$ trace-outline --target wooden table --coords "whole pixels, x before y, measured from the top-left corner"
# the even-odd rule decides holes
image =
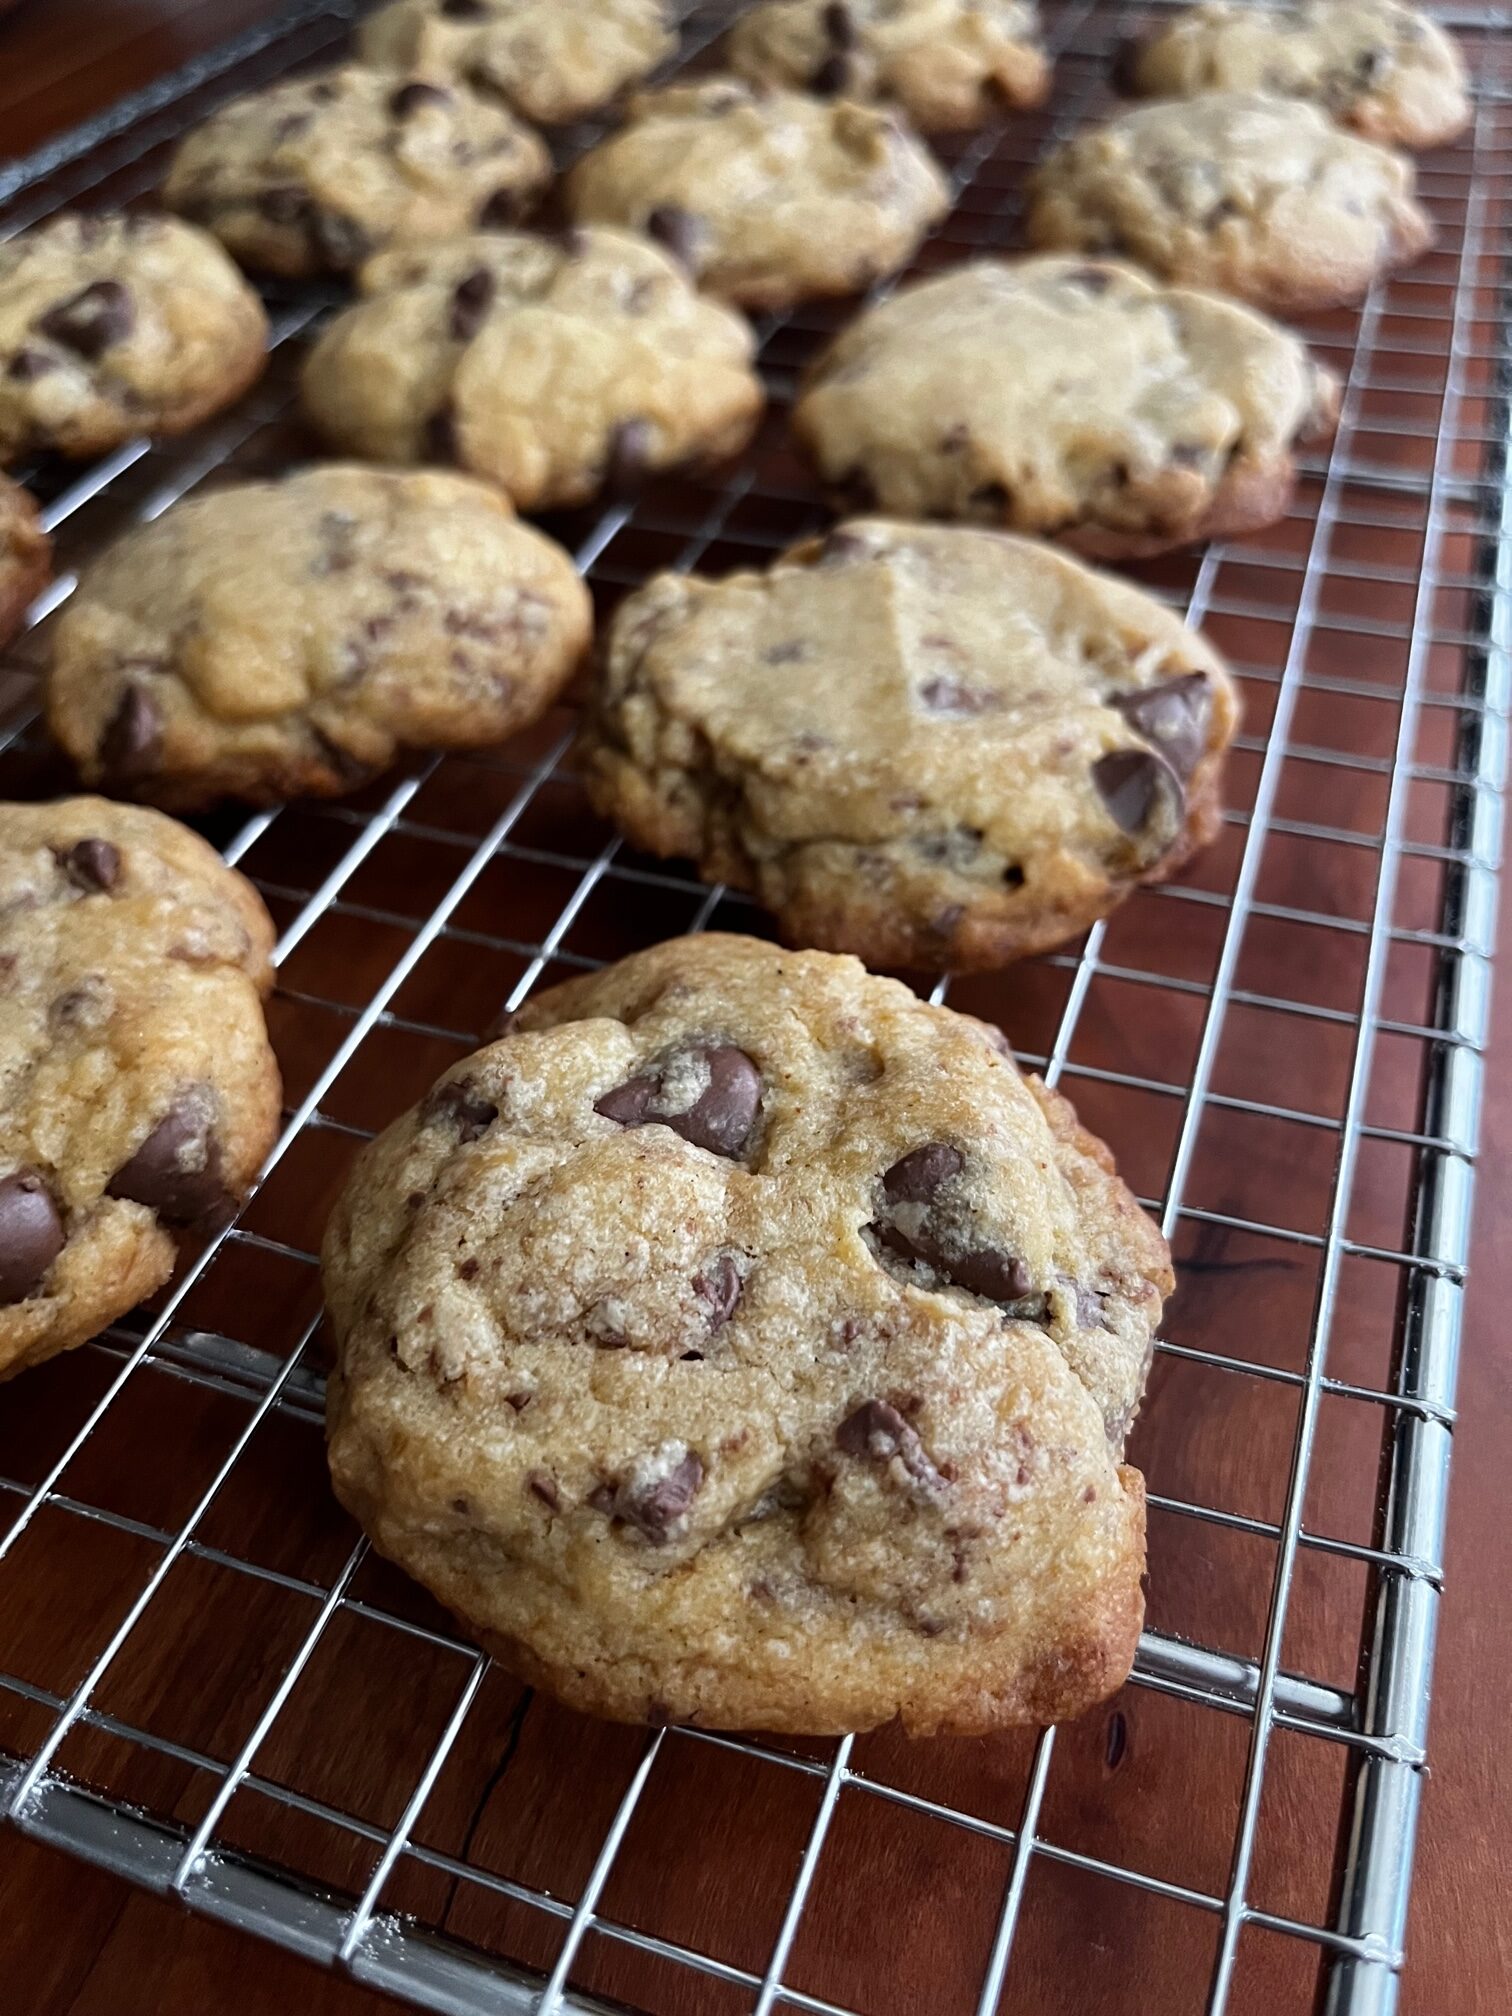
[[[1505,1463],[1512,1436],[1512,1355],[1505,1350],[1505,1312],[1512,1303],[1512,1244],[1498,1236],[1512,1181],[1512,990],[1502,988],[1495,1021],[1480,1174],[1477,1245],[1461,1371],[1459,1447],[1452,1500],[1448,1591],[1439,1650],[1432,1742],[1433,1776],[1425,1801],[1402,2007],[1407,2016],[1479,2016],[1506,2008],[1512,1976],[1512,1927],[1504,1903],[1512,1868],[1512,1753],[1505,1727],[1512,1657],[1512,1604],[1507,1598]],[[371,2016],[397,2005],[3,1831],[0,1835],[0,1999],[21,2016],[162,2016],[164,2012],[234,2010],[238,2016]],[[0,159],[17,154],[276,9],[265,0],[24,0],[0,25]],[[1503,916],[1503,941],[1512,943],[1512,916]],[[1512,878],[1503,909],[1512,912]]]

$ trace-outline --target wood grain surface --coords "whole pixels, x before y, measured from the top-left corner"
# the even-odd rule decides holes
[[[1512,1772],[1505,1732],[1512,1650],[1503,1477],[1512,1421],[1512,1368],[1503,1345],[1512,1256],[1498,1234],[1512,1196],[1512,990],[1501,989],[1492,1042],[1433,1731],[1403,2003],[1407,2016],[1500,2016],[1512,1977]],[[24,2016],[165,2016],[166,2011],[361,2016],[395,2004],[0,1831],[0,2006]],[[1009,1866],[1004,1845],[858,1791],[844,1797],[788,1974],[809,1992],[897,2016],[947,2016],[972,2005]],[[602,1904],[607,1914],[761,1972],[815,1807],[815,1780],[678,1737],[667,1743]],[[569,1717],[493,1672],[423,1815],[419,1842],[515,1882],[574,1897],[645,1737]],[[1136,1688],[1062,1735],[1040,1831],[1059,1844],[1206,1890],[1222,1890],[1244,1759],[1246,1724]],[[455,1652],[407,1655],[396,1687],[391,1636],[353,1614],[332,1629],[257,1767],[377,1829],[390,1825],[466,1674]],[[1200,2010],[1215,1938],[1207,1916],[1040,1859],[1033,1867],[1003,2016],[1181,2016]],[[18,153],[273,9],[249,0],[26,0],[0,23],[0,156]],[[220,1758],[233,1754],[309,1615],[285,1594],[193,1561],[173,1585],[173,1628],[136,1649],[111,1679],[110,1712]],[[1295,1421],[1293,1389],[1162,1360],[1131,1452],[1165,1496],[1275,1520]],[[6,1662],[66,1676],[151,1558],[131,1535],[44,1514],[0,1589]],[[162,1380],[112,1409],[112,1431],[68,1483],[77,1496],[164,1528],[184,1517],[239,1414],[217,1395]],[[1182,1280],[1168,1332],[1241,1356],[1305,1340],[1317,1253],[1191,1221],[1178,1234]],[[239,1472],[207,1538],[267,1567],[329,1580],[354,1537],[319,1485],[319,1431],[276,1419]],[[1277,1736],[1261,1816],[1253,1893],[1268,1910],[1326,1923],[1346,1784],[1338,1745]],[[1152,1623],[1242,1652],[1259,1651],[1271,1544],[1167,1513],[1152,1518]],[[1207,1207],[1311,1229],[1326,1213],[1335,1136],[1268,1127],[1237,1111],[1209,1114],[1191,1184]],[[1219,1079],[1233,1095],[1338,1113],[1348,1078],[1347,1030],[1231,1010]],[[1030,1740],[911,1747],[884,1731],[858,1745],[855,1763],[870,1776],[1011,1827],[1023,1792]],[[1097,980],[1077,1035],[1077,1067],[1173,1079],[1190,1063],[1202,1001],[1163,993],[1154,1018],[1134,988]],[[385,1900],[486,1948],[549,1967],[559,1930],[541,1912],[407,1863]],[[1356,1564],[1309,1551],[1300,1563],[1285,1666],[1352,1686],[1366,1589]],[[1379,1411],[1326,1402],[1306,1516],[1309,1529],[1369,1540],[1376,1507]],[[364,1881],[372,1842],[244,1791],[229,1808],[222,1837],[346,1890]],[[253,1276],[218,1265],[192,1317],[283,1354],[317,1303],[309,1270],[266,1264]],[[0,1470],[35,1472],[107,1363],[82,1353],[3,1390]],[[64,1767],[192,1824],[211,1791],[207,1773],[88,1730],[69,1739]],[[1350,918],[1368,911],[1375,856],[1275,837],[1266,851],[1264,900]],[[590,1937],[574,1979],[670,2016],[734,2016],[750,1999]],[[1359,940],[1254,922],[1254,950],[1269,989],[1348,1008],[1359,980]],[[1131,1182],[1158,1192],[1171,1144],[1171,1111],[1085,1076],[1066,1081],[1088,1124],[1117,1140]],[[1330,1371],[1379,1386],[1400,1283],[1394,1270],[1347,1262]],[[418,969],[402,1005],[414,1017],[483,1030],[515,973],[442,947]],[[251,1216],[264,1236],[305,1246],[343,1167],[342,1143],[316,1135],[274,1176]],[[1137,966],[1149,940],[1196,977],[1209,971],[1221,912],[1142,896],[1119,913],[1107,955]],[[1023,1051],[1044,1049],[1066,998],[1068,970],[1047,962],[953,990],[952,1000],[1000,1019]],[[1232,2016],[1302,2016],[1316,1988],[1315,1949],[1246,1933]],[[362,999],[395,955],[385,931],[330,921],[303,946],[285,979]],[[1382,817],[1381,779],[1343,766],[1288,766],[1278,811],[1369,835]],[[378,1125],[457,1052],[435,1044],[384,1050],[342,1081],[338,1118]],[[1364,1155],[1348,1221],[1353,1238],[1393,1248],[1405,1237],[1411,1172],[1380,1143]],[[585,909],[573,948],[606,958],[687,921],[671,898],[620,893]],[[519,774],[460,762],[424,797],[424,815],[466,839],[486,829]],[[1215,639],[1239,661],[1273,662],[1291,577],[1254,570],[1245,590],[1276,611],[1212,624]],[[385,845],[357,894],[423,909],[452,855]],[[1340,585],[1314,670],[1380,669],[1389,652],[1348,633],[1349,616],[1380,616],[1389,594]],[[1421,1048],[1382,1039],[1372,1080],[1371,1117],[1411,1127],[1421,1093]],[[317,816],[281,819],[249,865],[271,883],[306,877],[331,833]],[[571,784],[551,785],[515,837],[580,854],[599,837]],[[275,1010],[274,1035],[295,1097],[319,1068],[333,1041],[293,1008]],[[1431,969],[1405,954],[1387,976],[1387,1012],[1411,1022],[1430,1012]],[[377,1608],[430,1620],[420,1595],[370,1560],[360,1590]],[[548,924],[564,892],[543,874],[506,891],[533,931]],[[1243,830],[1233,827],[1189,880],[1218,891],[1231,883]],[[1422,537],[1407,515],[1360,546],[1411,564]],[[0,1742],[35,1743],[47,1718],[0,1698]],[[1397,914],[1432,923],[1438,884],[1412,869]],[[1409,814],[1415,837],[1442,838],[1443,797],[1419,792]],[[1420,756],[1450,760],[1446,709],[1426,725]],[[1375,750],[1390,729],[1362,712],[1349,744]],[[1250,803],[1259,765],[1236,760],[1232,802]],[[658,562],[651,540],[615,549],[627,571]],[[1246,681],[1251,728],[1264,729],[1270,690]],[[1318,341],[1352,341],[1352,317],[1318,325]],[[1281,554],[1308,530],[1295,522],[1267,536]],[[1468,567],[1470,542],[1455,535],[1444,564]],[[758,451],[774,468],[785,451],[773,427]],[[1148,577],[1190,584],[1185,560]],[[143,1464],[144,1437],[179,1460]]]

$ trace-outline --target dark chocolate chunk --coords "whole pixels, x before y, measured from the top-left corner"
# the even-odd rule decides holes
[[[410,80],[397,87],[388,98],[388,109],[395,118],[404,118],[429,105],[447,105],[453,102],[453,93],[444,86],[419,80]]]
[[[1199,672],[1173,678],[1155,686],[1116,693],[1109,698],[1109,703],[1142,738],[1154,745],[1183,782],[1189,777],[1205,750],[1212,700],[1211,683],[1205,674]]]
[[[604,1094],[595,1104],[595,1112],[628,1128],[660,1123],[694,1145],[723,1156],[734,1157],[745,1147],[758,1113],[762,1084],[759,1070],[748,1055],[732,1044],[696,1045]],[[669,1108],[668,1099],[678,1097],[677,1080],[685,1074],[704,1083],[690,1104],[676,1111]]]
[[[1100,757],[1092,766],[1092,781],[1112,820],[1124,833],[1132,836],[1144,832],[1165,797],[1174,797],[1178,808],[1183,800],[1180,784],[1171,766],[1156,754],[1135,750],[1119,750]]]
[[[847,54],[842,50],[835,49],[830,51],[811,74],[808,80],[808,89],[817,96],[823,98],[841,95],[849,85],[851,66]]]
[[[526,1484],[530,1492],[552,1512],[559,1510],[561,1502],[559,1489],[554,1479],[544,1470],[537,1469],[527,1473]]]
[[[82,889],[91,893],[109,891],[115,886],[120,874],[120,853],[113,844],[100,838],[88,837],[78,841],[60,856],[60,864],[73,882]]]
[[[651,1483],[626,1480],[613,1492],[612,1515],[635,1527],[652,1545],[664,1545],[691,1507],[705,1476],[702,1459],[690,1450],[676,1465]]]
[[[6,368],[6,376],[16,382],[29,383],[58,368],[56,361],[45,353],[34,349],[22,348],[11,357]]]
[[[460,1142],[469,1142],[479,1138],[498,1117],[498,1107],[494,1102],[479,1094],[473,1082],[467,1079],[456,1079],[443,1084],[431,1093],[424,1104],[423,1117],[427,1122],[442,1122],[455,1127]]]
[[[508,227],[519,222],[525,213],[528,200],[527,194],[520,189],[506,185],[498,188],[489,196],[479,210],[478,221],[485,228]]]
[[[99,761],[110,778],[128,780],[148,775],[157,767],[162,751],[163,725],[157,705],[140,686],[127,685],[105,729],[98,750]]]
[[[1112,284],[1112,276],[1106,268],[1089,265],[1068,270],[1062,277],[1065,283],[1093,296],[1100,296],[1106,293]]]
[[[23,1167],[0,1180],[0,1305],[8,1306],[22,1301],[37,1288],[64,1245],[66,1237],[60,1213],[39,1171]]]
[[[373,250],[373,239],[364,227],[349,217],[314,207],[309,218],[309,235],[324,262],[330,267],[344,271],[354,268],[363,262]]]
[[[1001,697],[990,689],[974,688],[950,677],[935,677],[925,683],[919,690],[921,700],[930,711],[960,715],[973,715],[997,709],[1002,705]]]
[[[177,1096],[167,1114],[155,1125],[131,1157],[117,1170],[106,1188],[110,1196],[141,1203],[174,1223],[189,1223],[204,1216],[225,1201],[220,1144],[213,1129],[215,1096],[203,1085],[188,1088]]]
[[[92,361],[130,334],[135,324],[135,310],[130,291],[118,280],[93,281],[67,300],[58,304],[37,320],[37,328],[56,343]]]
[[[945,1479],[925,1449],[918,1434],[898,1407],[875,1397],[864,1402],[839,1424],[835,1437],[837,1447],[845,1454],[883,1465],[898,1457],[909,1475],[918,1483],[938,1487]]]
[[[706,232],[704,219],[682,207],[666,204],[654,207],[647,215],[644,226],[647,235],[660,244],[689,272],[696,272]]]
[[[449,334],[455,341],[469,341],[478,331],[494,298],[496,290],[496,277],[488,268],[480,267],[470,272],[457,284],[452,297],[449,322]]]
[[[884,1191],[890,1202],[931,1202],[940,1187],[959,1173],[964,1165],[964,1158],[959,1150],[945,1143],[928,1143],[910,1152],[885,1172],[883,1179]]]
[[[728,1253],[720,1253],[705,1264],[693,1278],[692,1284],[695,1294],[706,1305],[710,1332],[717,1331],[727,1323],[736,1308],[742,1292],[743,1282],[734,1258]]]
[[[841,50],[853,48],[858,40],[855,21],[845,0],[829,0],[823,11],[823,26],[826,37],[832,47]]]
[[[302,226],[308,221],[314,207],[308,191],[299,184],[274,186],[262,192],[257,199],[257,208],[264,218],[273,223],[281,225]]]
[[[871,1228],[877,1242],[902,1259],[927,1266],[951,1284],[1004,1305],[1021,1303],[1031,1296],[1033,1285],[1024,1260],[997,1247],[970,1245],[947,1221],[932,1212],[940,1190],[960,1173],[965,1161],[959,1150],[943,1143],[928,1143],[910,1152],[883,1174],[883,1190],[892,1214],[880,1217]]]

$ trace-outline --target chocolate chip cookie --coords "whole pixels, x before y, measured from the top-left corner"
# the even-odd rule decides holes
[[[875,108],[715,77],[636,96],[625,126],[576,164],[564,184],[569,211],[578,222],[616,224],[644,231],[668,247],[702,287],[721,297],[753,308],[776,309],[809,297],[850,293],[903,266],[948,206],[948,184],[926,149],[888,114]]]
[[[1167,279],[1216,288],[1282,314],[1314,311],[1358,300],[1381,274],[1417,259],[1432,241],[1431,223],[1414,200],[1414,169],[1404,157],[1336,128],[1318,108],[1302,101],[1250,93],[1217,93],[1140,107],[1062,144],[1030,178],[1026,232],[1033,246],[1130,255]]]
[[[529,1002],[508,1036],[464,1061],[362,1155],[327,1230],[323,1274],[338,1350],[329,1392],[329,1459],[337,1493],[381,1550],[421,1581],[509,1666],[581,1709],[622,1719],[823,1733],[900,1719],[911,1733],[977,1732],[1080,1713],[1125,1679],[1142,1619],[1143,1483],[1121,1454],[1171,1274],[1166,1245],[1065,1101],[1017,1071],[998,1033],[840,958],[707,935],[661,945]]]
[[[95,456],[139,435],[180,433],[235,400],[262,373],[268,328],[260,300],[212,238],[177,219],[133,211],[120,215],[65,213],[0,243],[0,463],[47,450],[73,457]]]
[[[1217,831],[1223,757],[1237,725],[1237,698],[1217,654],[1149,595],[1041,544],[984,531],[858,520],[796,547],[768,570],[713,580],[667,573],[626,599],[612,620],[583,733],[582,760],[589,796],[639,847],[694,858],[705,877],[753,892],[792,942],[855,953],[873,965],[985,969],[1062,942],[1111,909],[1134,885],[1166,878]]]
[[[168,206],[205,225],[249,268],[294,278],[352,271],[383,246],[519,221],[552,177],[550,157],[539,135],[461,81],[447,84],[350,65],[282,82],[223,107],[186,138],[176,153],[162,195]]]
[[[226,797],[263,805],[302,793],[329,795],[350,791],[409,749],[458,749],[490,745],[536,719],[572,674],[590,638],[590,601],[565,552],[517,519],[499,491],[465,476],[327,465],[270,482],[238,485],[185,502],[120,540],[90,569],[59,623],[46,687],[48,724],[87,780],[173,808],[198,807]]]
[[[556,239],[485,233],[380,255],[362,270],[363,301],[336,319],[317,342],[304,371],[304,400],[309,418],[336,448],[376,461],[450,461],[499,483],[523,510],[582,502],[607,485],[621,488],[670,465],[732,454],[748,440],[764,403],[751,332],[737,312],[699,296],[672,258],[646,240],[608,229],[575,229]]]
[[[0,805],[0,1050],[6,1065],[0,1096],[0,1379],[86,1341],[163,1283],[174,1265],[176,1228],[214,1218],[246,1193],[276,1134],[281,1087],[260,1004],[272,981],[272,925],[256,892],[195,834],[154,811],[82,796],[48,805]]]
[[[1459,135],[1470,119],[1465,63],[1451,36],[1424,14],[1395,0],[1301,0],[1282,6],[1237,5],[1217,0],[1180,13],[1123,55],[1119,81],[1136,96],[1188,97],[1211,91],[1260,91],[1317,102],[1337,121],[1376,141],[1433,148]]]
[[[39,520],[35,503],[25,489],[0,475],[0,646],[10,642],[27,608],[49,578],[51,546]]]
[[[728,52],[731,69],[753,80],[808,90],[818,95],[897,105],[924,132],[976,128],[1005,107],[1020,109],[1038,105],[1049,91],[1050,69],[1033,0],[767,0],[743,15],[730,34]]]
[[[446,80],[463,78],[483,94],[496,94],[528,120],[550,125],[572,122],[608,104],[628,86],[637,83],[676,49],[676,37],[668,25],[662,0],[466,0],[392,0],[359,26],[356,48],[364,62]]]
[[[1094,557],[1121,558],[1152,554],[1200,538],[1234,535],[1282,517],[1294,486],[1296,445],[1332,431],[1339,387],[1289,331],[1222,297],[1160,286],[1128,266],[1049,257],[972,263],[896,293],[852,323],[816,365],[793,416],[795,433],[823,477],[845,501],[908,517],[963,519],[1052,534]]]

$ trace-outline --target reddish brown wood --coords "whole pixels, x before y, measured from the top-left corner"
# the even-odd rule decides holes
[[[1512,1776],[1502,1726],[1512,1634],[1505,1584],[1503,1452],[1512,1429],[1512,1377],[1500,1346],[1512,1261],[1494,1236],[1512,1175],[1512,994],[1502,992],[1493,1047],[1435,1722],[1404,2007],[1410,2016],[1500,2008],[1512,1961],[1502,1897],[1512,1861]],[[224,2007],[244,2016],[373,2016],[389,2002],[0,1832],[0,1982],[26,2016],[136,2016]],[[854,1792],[844,1797],[789,1972],[804,1988],[892,2016],[945,2016],[971,2006],[1009,1864],[1003,1847]],[[761,1971],[814,1807],[814,1781],[671,1738],[602,1902],[606,1914]],[[493,1673],[420,1822],[419,1841],[556,1896],[575,1896],[643,1738],[568,1716]],[[1061,1738],[1041,1827],[1050,1840],[1208,1889],[1221,1889],[1243,1767],[1245,1725],[1135,1689]],[[376,1827],[390,1824],[449,1711],[464,1669],[455,1653],[395,1651],[391,1634],[350,1615],[331,1627],[257,1766]],[[234,1754],[310,1616],[302,1601],[186,1560],[101,1690],[110,1712],[224,1759]],[[1210,1920],[1040,1862],[1032,1874],[1004,2016],[1199,2010],[1213,1947]],[[0,25],[0,152],[18,152],[272,9],[253,0],[27,0]],[[1133,1452],[1166,1494],[1277,1518],[1296,1406],[1289,1389],[1162,1361]],[[0,1588],[8,1664],[66,1685],[154,1558],[142,1542],[44,1513]],[[245,1415],[232,1401],[159,1379],[130,1388],[68,1484],[79,1497],[164,1527],[181,1521]],[[257,1563],[329,1580],[353,1536],[323,1487],[318,1431],[280,1419],[258,1438],[212,1513],[203,1537]],[[1241,1354],[1304,1338],[1317,1264],[1309,1250],[1185,1225],[1172,1331]],[[1272,1911],[1325,1918],[1345,1786],[1341,1750],[1278,1735],[1262,1815],[1253,1894]],[[1271,1556],[1265,1544],[1158,1513],[1151,1526],[1153,1622],[1240,1650],[1258,1651]],[[1192,1191],[1213,1208],[1264,1215],[1284,1190],[1293,1223],[1316,1226],[1327,1204],[1333,1137],[1211,1113]],[[1348,1071],[1348,1034],[1233,1009],[1219,1062],[1219,1090],[1338,1112]],[[907,1746],[885,1731],[857,1746],[862,1771],[1007,1826],[1017,1820],[1029,1740]],[[1078,1030],[1077,1060],[1157,1077],[1180,1076],[1198,1035],[1201,1001],[1097,981]],[[385,1900],[490,1949],[549,1966],[558,1933],[539,1913],[405,1864]],[[219,1263],[186,1313],[281,1351],[317,1302],[307,1267]],[[362,1885],[373,1851],[354,1833],[296,1817],[249,1790],[228,1809],[222,1838],[344,1890]],[[1306,1515],[1316,1530],[1370,1538],[1380,1422],[1369,1410],[1327,1403]],[[83,1352],[4,1390],[0,1467],[23,1477],[43,1469],[109,1368]],[[1303,1555],[1285,1664],[1351,1684],[1364,1585],[1349,1565]],[[1352,1008],[1359,979],[1357,943],[1255,920],[1241,980]],[[204,1775],[88,1730],[64,1745],[64,1767],[192,1824],[210,1793]],[[575,1979],[668,2016],[734,2016],[742,1997],[590,1939]],[[421,964],[401,998],[407,1012],[483,1031],[516,970],[444,943]],[[1358,915],[1369,901],[1370,856],[1276,839],[1267,854],[1262,897]],[[403,946],[399,935],[330,918],[300,947],[286,979],[360,1004]],[[1158,1190],[1172,1143],[1172,1108],[1084,1078],[1067,1082],[1089,1124],[1117,1139],[1131,1181]],[[270,1236],[306,1243],[344,1169],[344,1144],[327,1135],[301,1142],[258,1200],[252,1222]],[[343,1118],[378,1125],[449,1059],[448,1047],[374,1039],[331,1103]],[[1210,974],[1220,916],[1137,897],[1113,924],[1108,955],[1133,964],[1157,930],[1166,973]],[[1330,1369],[1369,1384],[1385,1381],[1395,1286],[1386,1269],[1349,1265]],[[1002,1020],[1023,1050],[1045,1047],[1066,993],[1066,971],[1040,963],[952,997]],[[1317,1974],[1310,1948],[1246,1937],[1233,2016],[1305,2009]],[[1369,831],[1382,812],[1379,781],[1357,772],[1292,768],[1278,810]],[[401,840],[385,843],[352,891],[422,915],[457,858]],[[678,898],[628,903],[622,891],[585,906],[574,949],[608,957],[687,922]],[[463,835],[484,831],[517,779],[458,761],[416,809]],[[1389,1246],[1405,1236],[1405,1166],[1376,1145],[1365,1151],[1350,1231]],[[464,920],[510,918],[518,936],[549,925],[565,888],[496,863]],[[292,1095],[300,1095],[346,1026],[280,1005],[273,1024]],[[307,883],[332,830],[293,812],[254,857],[264,877]],[[581,853],[595,831],[578,794],[565,783],[543,792],[516,837]],[[1381,1040],[1371,1117],[1412,1125],[1422,1061],[1410,1045]],[[1387,1013],[1414,1020],[1429,1009],[1427,962],[1403,955],[1388,975]],[[1211,628],[1236,658],[1273,661],[1275,624],[1231,618]],[[420,1594],[369,1562],[360,1593],[399,1614],[430,1615]],[[1406,615],[1393,590],[1329,585],[1332,614]],[[1361,642],[1344,630],[1316,637],[1314,670],[1358,667]],[[1233,831],[1192,873],[1199,886],[1228,887],[1241,837]],[[1370,535],[1368,550],[1411,568],[1422,543],[1412,525]],[[0,1741],[35,1743],[46,1719],[3,1698]],[[1242,588],[1285,619],[1295,582],[1256,570]],[[1432,875],[1404,871],[1415,922],[1436,917]],[[1442,796],[1413,797],[1416,837],[1442,838]],[[1353,746],[1380,751],[1391,722],[1359,709]],[[617,550],[632,567],[664,558],[635,534]],[[1254,758],[1235,763],[1233,802],[1250,802]],[[1264,726],[1271,692],[1250,681],[1250,723]],[[751,554],[732,540],[708,555],[711,571]],[[1269,537],[1294,552],[1308,529],[1294,521]],[[1468,566],[1468,541],[1453,534],[1446,564]],[[762,456],[789,474],[775,427]],[[257,456],[302,444],[262,437]]]

